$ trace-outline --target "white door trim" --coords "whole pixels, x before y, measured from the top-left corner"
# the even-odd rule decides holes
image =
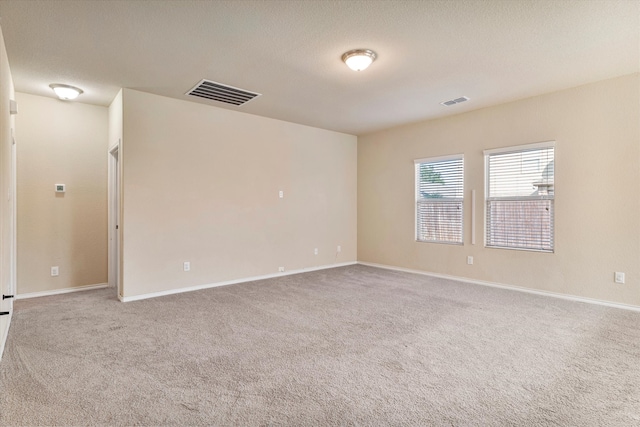
[[[17,295],[17,149],[13,125],[11,128],[12,139],[11,154],[11,198],[12,210],[11,233],[10,284],[10,295]],[[13,307],[12,301],[10,306]]]
[[[119,169],[120,139],[108,151],[108,285],[117,290],[119,296],[122,294],[119,277],[120,275],[120,232],[119,228],[120,218],[120,173]]]

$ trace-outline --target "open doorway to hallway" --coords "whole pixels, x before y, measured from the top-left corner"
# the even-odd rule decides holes
[[[108,219],[109,231],[108,242],[109,246],[108,251],[108,280],[109,286],[115,288],[119,299],[123,296],[121,287],[120,274],[120,183],[120,168],[119,164],[120,138],[117,143],[109,149],[108,156],[109,165],[108,168]]]

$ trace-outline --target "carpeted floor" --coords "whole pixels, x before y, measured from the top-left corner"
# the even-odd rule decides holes
[[[128,303],[118,302],[112,289],[17,301],[4,357],[0,364],[0,425],[368,425],[506,425],[621,426],[640,425],[640,313],[360,266],[351,266]]]

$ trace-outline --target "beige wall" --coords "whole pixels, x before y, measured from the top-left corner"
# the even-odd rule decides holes
[[[14,88],[3,37],[0,29],[0,195],[0,245],[0,294],[13,294],[15,280],[13,271],[15,267],[15,257],[13,253],[15,246],[14,208],[13,197],[6,197],[14,194],[14,188],[15,165],[12,159],[12,130],[15,129],[14,116],[10,115],[9,108],[10,99],[14,99]],[[9,315],[0,316],[0,356],[1,358],[10,322]],[[10,311],[13,305],[13,299],[0,300],[0,312]]]
[[[107,158],[108,108],[18,93],[20,111],[17,117],[18,139],[18,292],[20,294],[107,283]],[[66,184],[66,194],[55,194],[54,185],[58,183]],[[50,266],[59,266],[60,274],[57,278],[50,275]]]
[[[358,261],[388,265],[635,305],[640,304],[640,74],[635,74],[450,117],[399,127],[358,138]],[[550,140],[556,140],[555,254],[484,248],[484,177],[483,150]],[[464,153],[465,169],[465,244],[461,246],[414,242],[414,159]],[[470,191],[476,189],[476,245],[471,245],[470,224]],[[620,285],[613,282],[614,271],[626,272],[626,284]],[[474,255],[474,265],[466,265],[467,255]]]
[[[356,261],[356,192],[357,138],[353,136],[125,89],[123,94],[124,122],[121,163],[123,170],[123,283],[124,297],[276,273],[279,266],[293,270]],[[183,272],[183,261],[191,261],[191,272]],[[280,190],[284,191],[284,200],[277,197]],[[342,246],[342,252],[336,253],[337,244]],[[319,248],[319,254],[314,256],[314,248]]]
[[[122,116],[123,113],[122,108],[122,90],[120,90],[110,105],[108,111],[108,147],[111,148],[118,143],[122,136],[123,119]]]

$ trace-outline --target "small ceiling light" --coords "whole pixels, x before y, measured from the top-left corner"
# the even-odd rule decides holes
[[[376,53],[371,50],[367,49],[354,49],[343,54],[342,59],[348,67],[355,71],[361,71],[367,68],[377,57]]]
[[[50,86],[56,94],[61,100],[72,100],[76,98],[83,93],[83,90],[73,86],[62,84],[50,84]]]

